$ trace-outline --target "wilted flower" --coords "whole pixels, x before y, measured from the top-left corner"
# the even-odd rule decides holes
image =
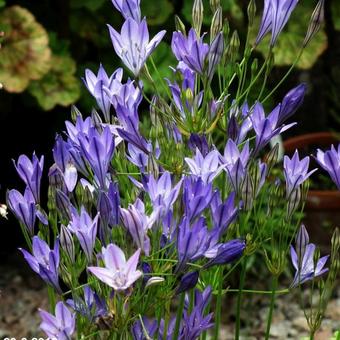
[[[76,322],[75,313],[71,313],[62,301],[60,301],[56,304],[55,311],[55,316],[43,310],[39,309],[39,313],[42,320],[40,327],[46,334],[50,338],[61,340],[70,340],[72,335],[75,330],[75,324]]]
[[[117,55],[120,57],[123,62],[133,73],[137,77],[139,74],[141,69],[149,56],[161,41],[166,32],[164,30],[160,32],[149,42],[149,34],[146,21],[144,18],[140,23],[129,17],[126,20],[121,29],[121,34],[118,33],[112,26],[108,25],[112,42]]]
[[[328,150],[325,152],[319,149],[317,151],[317,156],[316,158],[321,167],[327,171],[339,190],[340,190],[340,145],[339,143],[337,151],[333,145],[332,145],[330,150]]]
[[[51,250],[47,243],[43,240],[37,236],[33,236],[32,247],[33,256],[25,250],[20,248],[19,249],[23,254],[25,259],[28,263],[34,272],[40,275],[43,280],[54,287],[61,294],[58,277],[59,257],[59,242],[60,241],[56,240],[53,251]]]
[[[317,260],[317,263],[315,263],[314,255],[316,247],[313,243],[308,243],[309,239],[308,234],[303,224],[302,225],[297,236],[295,249],[291,245],[291,259],[296,272],[293,282],[290,287],[295,287],[305,282],[313,279],[318,276],[319,276],[328,271],[328,268],[324,268],[325,265],[329,256],[325,256]]]
[[[102,249],[102,254],[105,266],[104,268],[100,267],[88,267],[88,270],[99,279],[111,287],[115,290],[120,291],[128,289],[132,284],[142,276],[142,271],[136,270],[138,263],[140,252],[139,248],[127,261],[123,252],[119,247],[113,244],[109,244],[106,248],[104,246]]]

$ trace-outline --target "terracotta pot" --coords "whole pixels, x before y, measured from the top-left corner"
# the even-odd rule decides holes
[[[325,251],[329,251],[330,243],[330,238],[335,227],[340,225],[340,190],[309,190],[306,201],[304,222],[310,232],[311,240],[319,245]],[[332,144],[336,145],[339,143],[340,139],[336,134],[328,132],[321,132],[317,133],[314,133],[302,135],[284,141],[283,146],[286,154],[291,155],[298,149],[300,151],[306,151],[307,153],[311,153],[311,149],[316,151],[317,148],[328,149]]]

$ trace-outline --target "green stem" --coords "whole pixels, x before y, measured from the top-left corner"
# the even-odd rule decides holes
[[[240,283],[237,300],[236,313],[236,321],[235,336],[235,340],[238,340],[240,335],[240,325],[241,307],[242,299],[243,289],[245,281],[246,271],[247,257],[245,257],[242,264],[241,274],[240,279]]]
[[[219,339],[219,335],[221,320],[221,313],[222,299],[222,295],[223,275],[223,270],[221,269],[219,269],[218,280],[219,280],[218,285],[218,294],[216,300],[215,319],[215,323],[214,340],[218,340]]]
[[[180,296],[180,302],[179,307],[177,313],[176,319],[175,328],[172,340],[177,340],[178,338],[180,326],[180,323],[182,319],[184,306],[185,298],[185,294],[183,291]],[[164,331],[166,334],[166,329]]]
[[[272,320],[273,313],[274,307],[275,302],[276,290],[278,283],[278,276],[276,275],[274,275],[272,279],[272,291],[270,305],[267,320],[267,325],[266,330],[265,339],[268,340],[270,335],[270,331]]]

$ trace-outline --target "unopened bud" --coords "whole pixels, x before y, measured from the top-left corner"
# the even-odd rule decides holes
[[[237,57],[237,56],[239,49],[240,45],[240,41],[239,36],[236,30],[235,30],[232,35],[231,40],[230,38],[229,49],[229,56],[231,60],[235,60]]]
[[[188,101],[188,102],[191,106],[193,103],[194,98],[192,90],[189,88],[187,88],[185,92],[185,100]]]
[[[158,285],[164,282],[165,280],[164,278],[160,277],[150,277],[152,278],[148,279],[147,284],[146,282],[145,288],[147,288],[151,286]]]
[[[227,134],[228,132],[228,138],[233,139],[231,140],[235,141],[239,135],[239,132],[240,128],[236,118],[235,115],[232,115],[229,120],[228,123]]]
[[[258,60],[259,59],[255,58],[252,63],[251,66],[251,76],[252,80],[254,78],[256,73],[258,69]]]
[[[220,7],[220,0],[210,0],[210,6],[213,13],[215,13],[218,7]]]
[[[268,166],[268,172],[277,164],[279,156],[279,143],[276,143],[272,148],[269,153],[265,156],[265,162]]]
[[[185,273],[181,279],[180,284],[176,291],[176,294],[179,294],[195,287],[198,281],[199,276],[199,272],[198,271],[194,271],[194,272]]]
[[[65,252],[68,256],[72,263],[76,262],[75,261],[75,250],[74,243],[73,239],[72,234],[68,228],[64,225],[61,225],[60,234],[60,243],[61,247]]]
[[[157,126],[158,118],[158,108],[159,98],[157,96],[153,96],[150,106],[150,117],[152,125]]]
[[[75,105],[72,105],[71,108],[71,118],[74,123],[76,122],[78,116],[80,116],[81,118],[82,114],[81,113]]]
[[[312,14],[308,28],[303,44],[303,47],[306,47],[310,41],[315,35],[319,30],[324,20],[324,0],[319,0]]]
[[[299,206],[301,199],[301,191],[300,187],[298,187],[294,190],[293,190],[288,198],[287,211],[287,217],[290,218]]]
[[[246,210],[250,210],[252,206],[253,202],[254,194],[254,185],[252,177],[248,174],[247,174],[243,182],[242,186],[242,190],[241,194],[242,200],[244,204],[244,209]]]
[[[192,10],[192,14],[193,26],[196,31],[197,35],[200,36],[201,29],[203,21],[203,13],[204,11],[203,4],[202,0],[195,0],[193,6]]]
[[[150,153],[148,160],[148,172],[154,175],[155,178],[158,178],[159,174],[159,169],[157,161],[152,153],[151,155]]]
[[[210,42],[212,42],[219,32],[221,32],[223,28],[222,9],[221,7],[218,7],[212,19],[211,27],[210,32]]]
[[[256,14],[256,5],[255,0],[250,0],[249,4],[247,8],[248,22],[249,27],[252,27]]]
[[[228,19],[225,19],[223,23],[223,32],[225,39],[227,39],[229,35],[230,31],[230,27]],[[225,41],[226,46],[227,45],[227,41]]]
[[[100,116],[96,110],[94,108],[91,113],[91,117],[94,124],[94,125],[98,131],[98,132],[102,132],[103,128],[102,130],[102,120]],[[109,123],[111,122],[107,122],[105,123]]]
[[[184,24],[180,18],[178,17],[180,16],[175,15],[175,23],[176,31],[182,32],[181,33],[185,36],[186,36],[186,29]]]

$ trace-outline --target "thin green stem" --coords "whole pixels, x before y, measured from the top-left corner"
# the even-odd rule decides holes
[[[241,274],[240,279],[240,283],[237,300],[236,313],[236,321],[235,336],[235,340],[238,340],[240,335],[240,323],[242,298],[244,283],[245,283],[246,269],[247,261],[247,257],[245,257],[242,264]]]
[[[183,313],[185,298],[185,294],[183,291],[180,296],[180,303],[177,312],[175,327],[175,328],[172,340],[177,340],[178,338],[180,326],[180,321],[181,323]],[[166,330],[165,331],[166,333]]]
[[[218,280],[219,280],[218,285],[218,294],[216,300],[215,319],[215,325],[214,336],[214,340],[218,340],[219,339],[219,335],[221,320],[222,293],[223,277],[223,269],[221,268],[219,269]]]
[[[270,335],[270,331],[272,320],[273,313],[275,302],[276,293],[276,289],[278,284],[278,276],[276,275],[275,274],[272,278],[272,291],[270,305],[268,313],[267,322],[266,332],[265,335],[265,339],[268,340]]]

